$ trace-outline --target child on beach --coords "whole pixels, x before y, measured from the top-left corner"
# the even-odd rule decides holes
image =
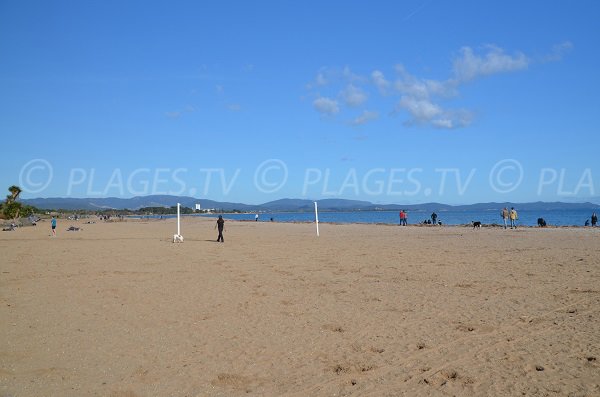
[[[222,234],[224,230],[224,220],[220,214],[216,223],[215,228],[218,228],[218,232],[219,232],[217,240],[217,242],[224,242],[223,234]]]
[[[56,237],[56,231],[57,221],[55,217],[53,216],[51,220],[51,222],[52,236]]]

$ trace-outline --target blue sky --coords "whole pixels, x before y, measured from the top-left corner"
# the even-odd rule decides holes
[[[0,129],[5,144],[1,163],[0,185],[21,184],[24,197],[130,196],[149,194],[178,194],[234,202],[259,203],[286,197],[318,199],[337,197],[387,203],[515,201],[583,201],[600,197],[600,173],[598,120],[600,76],[600,2],[491,2],[430,0],[386,2],[271,2],[5,1],[0,3]]]

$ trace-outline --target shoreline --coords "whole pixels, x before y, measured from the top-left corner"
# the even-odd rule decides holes
[[[105,223],[116,223],[148,221],[168,221],[176,219],[176,214],[158,218],[155,216],[127,216],[122,219],[117,219],[102,220],[94,216],[72,220],[64,218],[57,218],[60,223],[75,223],[85,221],[81,224],[87,224],[87,221],[94,222],[90,224]],[[456,224],[449,224],[435,225],[419,223],[410,223],[405,226],[400,225],[397,223],[375,222],[339,222],[323,221],[319,220],[319,225],[367,225],[408,227],[419,228],[473,228],[472,223]],[[227,221],[231,222],[269,224],[285,224],[314,225],[316,221],[298,221],[294,220],[286,221],[280,221],[276,220],[272,221],[264,220],[255,221],[254,219],[235,219],[226,217],[227,214],[222,214]],[[542,227],[535,225],[517,225],[516,229],[526,228],[527,229],[583,229],[600,230],[600,225],[595,226],[569,225],[549,225]],[[182,215],[180,219],[215,219],[219,214],[209,215]],[[494,223],[490,224],[482,224],[480,229],[501,229],[505,227],[501,224]],[[3,228],[8,226],[13,222],[10,220],[0,220],[0,224]],[[30,224],[21,224],[17,223],[17,229],[21,228],[38,227]],[[42,218],[37,222],[43,224],[50,220],[48,218]],[[21,221],[26,220],[26,218],[21,218]],[[506,229],[511,229],[509,225]]]
[[[403,226],[396,223],[374,222],[341,222],[319,221],[319,225],[358,225],[395,226],[402,228],[469,228],[473,228],[473,224],[453,224],[433,225],[420,223]],[[117,219],[104,220],[96,219],[90,224],[105,223],[116,223],[148,221],[152,221],[157,222],[175,220],[177,215],[165,218],[144,217],[127,217],[123,220]],[[581,229],[600,230],[600,226],[560,225],[548,225],[543,227],[530,225],[519,225],[513,229]],[[223,217],[229,222],[272,224],[286,224],[315,225],[314,221],[257,221],[250,219],[235,219]],[[482,224],[480,229],[502,229],[505,227],[501,224]],[[78,220],[70,220],[62,218],[56,218],[62,223],[79,223],[84,220],[89,220],[89,218],[81,218]],[[14,229],[36,227],[41,225],[21,224]],[[1,220],[0,226],[5,227],[9,227],[12,221]],[[210,216],[199,216],[193,218],[208,219],[213,219],[216,217]],[[49,219],[40,219],[37,224],[49,221]],[[181,216],[182,220],[192,218],[188,216]],[[88,222],[82,222],[84,226]],[[509,225],[506,229],[511,229]]]

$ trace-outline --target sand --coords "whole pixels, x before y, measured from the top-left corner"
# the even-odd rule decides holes
[[[454,227],[414,227],[320,224],[321,237],[315,237],[314,225],[227,221],[224,244],[217,243],[213,219],[185,219],[181,228],[185,243],[172,244],[175,220],[132,221],[91,224],[59,220],[58,237],[49,237],[49,222],[0,234],[0,396],[322,396],[600,396],[600,228],[519,229],[513,230]],[[69,225],[81,226],[82,232],[65,232]]]

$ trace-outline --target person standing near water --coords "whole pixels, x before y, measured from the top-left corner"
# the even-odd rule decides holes
[[[403,210],[404,215],[403,222],[403,226],[407,226],[407,224],[408,214],[406,210]]]
[[[434,211],[431,215],[431,220],[433,225],[436,225],[437,223],[437,215]]]
[[[52,236],[55,237],[56,235],[56,231],[57,221],[55,217],[53,216],[52,215],[51,224]]]
[[[509,213],[511,229],[515,228],[516,230],[516,220],[518,219],[518,215],[516,209],[515,211],[514,207],[511,207],[510,214]]]
[[[405,215],[404,210],[401,210],[399,213],[399,225],[402,226],[403,226],[404,222],[404,219]]]
[[[218,219],[216,223],[215,228],[218,228],[218,232],[219,232],[217,240],[217,242],[224,242],[223,234],[224,228],[224,220],[222,216],[223,215],[219,215]]]
[[[592,227],[595,227],[597,223],[598,219],[596,213],[594,212],[591,217],[591,223]]]
[[[501,216],[503,220],[504,228],[505,229],[507,229],[507,221],[509,217],[509,212],[507,208],[505,207],[504,207],[501,213]]]
[[[255,217],[255,221],[258,221],[259,217],[258,213],[256,213]]]

